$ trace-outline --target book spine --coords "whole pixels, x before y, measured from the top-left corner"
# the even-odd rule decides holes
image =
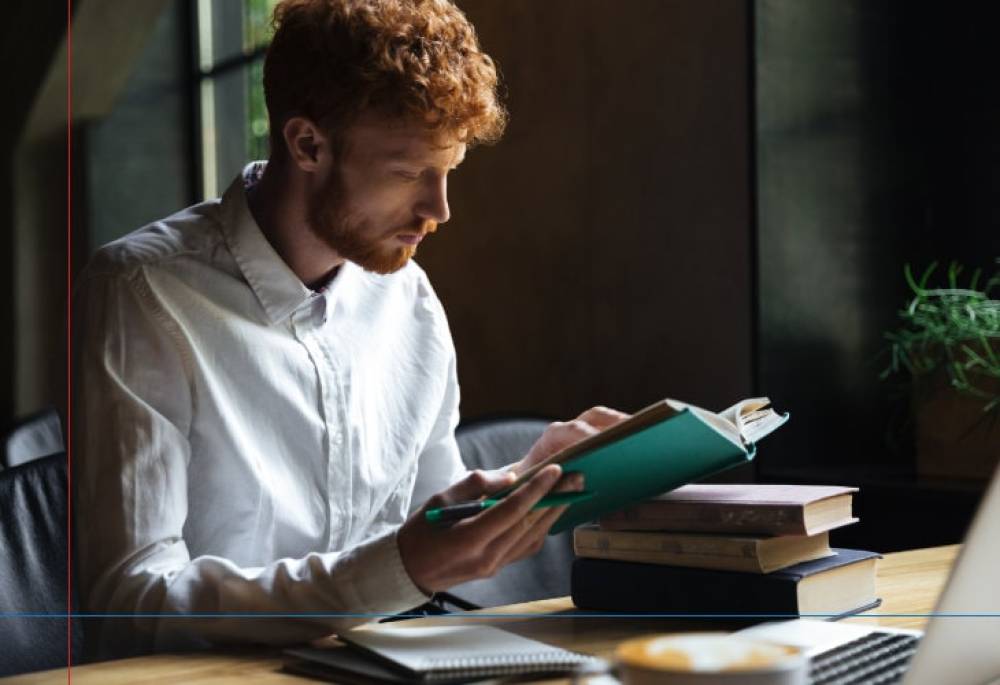
[[[703,532],[722,532],[775,535],[806,535],[803,508],[799,506],[773,505],[714,504],[679,502],[645,502],[627,508],[599,520],[601,527],[610,530],[661,530]]]
[[[763,572],[760,561],[757,541],[753,539],[737,539],[721,537],[693,536],[654,532],[609,531],[593,528],[577,528],[574,532],[574,550],[577,556],[583,557],[618,560],[759,573]]]
[[[580,609],[600,611],[700,614],[798,614],[797,582],[788,577],[695,569],[618,561],[578,558],[572,563],[571,592],[574,604]]]

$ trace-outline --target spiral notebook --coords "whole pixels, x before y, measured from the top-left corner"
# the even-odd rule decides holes
[[[340,640],[389,666],[401,678],[395,682],[460,682],[497,676],[540,673],[563,673],[600,664],[598,659],[558,648],[490,626],[459,625],[424,627],[380,627],[352,630],[338,636]],[[342,668],[345,662],[337,653],[339,649],[286,649],[287,655],[335,668]]]

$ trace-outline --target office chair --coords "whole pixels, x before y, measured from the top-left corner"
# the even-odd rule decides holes
[[[55,409],[46,408],[19,420],[4,434],[0,458],[0,467],[9,468],[23,464],[35,459],[64,451],[63,436],[59,414]]]
[[[67,633],[67,469],[65,453],[60,453],[37,459],[0,472],[0,577],[0,676],[61,667],[67,665],[67,639],[72,640],[74,655],[82,651],[82,630],[78,619],[74,620],[71,635]]]
[[[493,578],[471,581],[450,589],[450,593],[456,597],[483,607],[494,606],[568,595],[570,591],[570,573],[573,555],[571,530],[548,538],[543,549],[538,554],[502,568]],[[520,417],[481,420],[461,424],[455,434],[463,460],[469,469],[491,469],[500,467],[520,459],[544,431],[549,421],[541,419]]]

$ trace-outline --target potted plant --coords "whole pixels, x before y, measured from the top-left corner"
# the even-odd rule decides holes
[[[883,379],[901,374],[908,378],[914,417],[918,472],[923,475],[969,478],[989,478],[1000,461],[1000,300],[992,298],[1000,288],[1000,272],[983,282],[982,270],[976,270],[963,288],[960,282],[962,267],[953,262],[947,270],[944,287],[931,287],[930,282],[937,265],[933,262],[917,280],[908,264],[903,271],[913,296],[908,305],[899,312],[899,326],[885,334],[890,344],[891,361],[882,374]]]

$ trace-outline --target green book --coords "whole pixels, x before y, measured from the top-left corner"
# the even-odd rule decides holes
[[[766,397],[742,400],[723,412],[715,413],[691,405],[668,399],[655,403],[622,422],[558,453],[524,473],[506,492],[513,490],[546,464],[559,463],[565,473],[583,473],[585,496],[572,503],[551,529],[550,534],[558,533],[632,504],[752,460],[756,451],[756,442],[786,422],[789,415],[775,413]]]

